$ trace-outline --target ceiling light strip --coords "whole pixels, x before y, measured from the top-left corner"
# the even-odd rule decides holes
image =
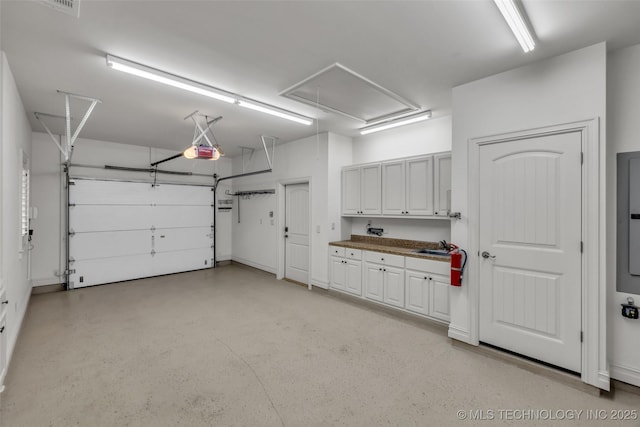
[[[361,135],[366,135],[372,133],[389,129],[414,123],[430,119],[432,116],[431,110],[427,110],[410,116],[395,120],[389,121],[372,126],[361,128],[360,131]]]
[[[106,59],[108,67],[170,86],[225,102],[239,105],[253,110],[258,111],[302,124],[309,125],[313,124],[313,119],[267,104],[230,92],[211,86],[200,83],[160,70],[107,54]]]
[[[514,0],[494,0],[494,1],[525,53],[532,51],[535,47],[535,42],[531,33],[518,6],[516,4]]]

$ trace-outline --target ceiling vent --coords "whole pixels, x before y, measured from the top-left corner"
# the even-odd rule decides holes
[[[51,7],[56,10],[75,17],[79,19],[79,6],[80,0],[40,0],[41,3]]]
[[[280,95],[328,111],[336,113],[367,124],[371,124],[400,116],[406,115],[419,110],[419,107],[391,91],[338,63],[335,63],[281,92]]]

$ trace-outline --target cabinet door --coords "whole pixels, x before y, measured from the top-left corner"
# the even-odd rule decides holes
[[[378,301],[383,301],[383,268],[381,265],[366,263],[364,268],[365,278],[365,294],[364,296],[370,299]]]
[[[451,153],[445,153],[434,156],[434,209],[435,215],[448,215],[451,208]]]
[[[406,270],[405,289],[405,309],[425,315],[429,314],[429,286],[430,282],[427,273],[418,271]]]
[[[429,302],[430,304],[429,315],[435,318],[446,321],[450,321],[449,294],[450,284],[449,278],[443,276],[431,275],[432,279],[430,282],[430,295]]]
[[[356,295],[361,296],[362,294],[362,263],[359,261],[347,260],[345,265],[346,273],[345,290]]]
[[[392,215],[404,215],[406,210],[405,205],[405,161],[396,161],[382,164],[382,213]]]
[[[419,158],[411,159],[406,161],[406,209],[409,215],[433,215],[433,156],[428,156]]]
[[[358,167],[344,169],[342,172],[342,211],[344,215],[355,215],[360,213],[361,185],[361,181],[360,168]]]
[[[404,292],[405,286],[404,279],[405,271],[402,269],[391,267],[384,267],[383,270],[384,276],[383,285],[383,289],[384,302],[399,307],[404,307]]]
[[[363,214],[373,215],[381,213],[381,168],[380,164],[361,166],[361,187],[360,212]]]
[[[331,277],[330,284],[331,288],[342,290],[345,290],[346,272],[346,266],[344,258],[332,256],[331,255],[330,260],[331,267],[330,269]]]

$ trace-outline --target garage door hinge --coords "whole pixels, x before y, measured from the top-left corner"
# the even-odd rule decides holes
[[[69,181],[69,185],[76,185],[76,182],[71,180]]]
[[[76,234],[73,230],[69,230],[68,235],[70,236],[74,236]]]
[[[581,331],[580,334],[580,342],[583,342],[584,336],[583,331]]]
[[[69,203],[68,206],[70,207],[74,207],[77,205],[74,203]]]
[[[156,253],[156,252],[157,251],[153,250],[150,252],[153,257]]]
[[[73,257],[69,257],[69,261],[67,262],[72,263],[76,262],[75,261],[75,260]]]
[[[66,276],[67,275],[74,274],[76,273],[76,270],[74,269],[69,269],[65,271]]]
[[[153,226],[149,229],[152,231],[155,231],[156,230],[155,226]]]

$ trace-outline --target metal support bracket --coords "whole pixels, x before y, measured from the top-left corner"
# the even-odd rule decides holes
[[[58,90],[57,92],[65,96],[65,117],[44,113],[34,112],[35,117],[42,125],[46,131],[63,154],[65,163],[71,162],[70,161],[75,142],[80,132],[85,125],[89,117],[97,104],[102,102],[99,99],[71,93]],[[72,135],[71,124],[71,99],[75,99],[83,101],[90,102],[90,104]],[[64,143],[58,141],[52,132],[42,119],[42,117],[65,118],[65,134]]]

